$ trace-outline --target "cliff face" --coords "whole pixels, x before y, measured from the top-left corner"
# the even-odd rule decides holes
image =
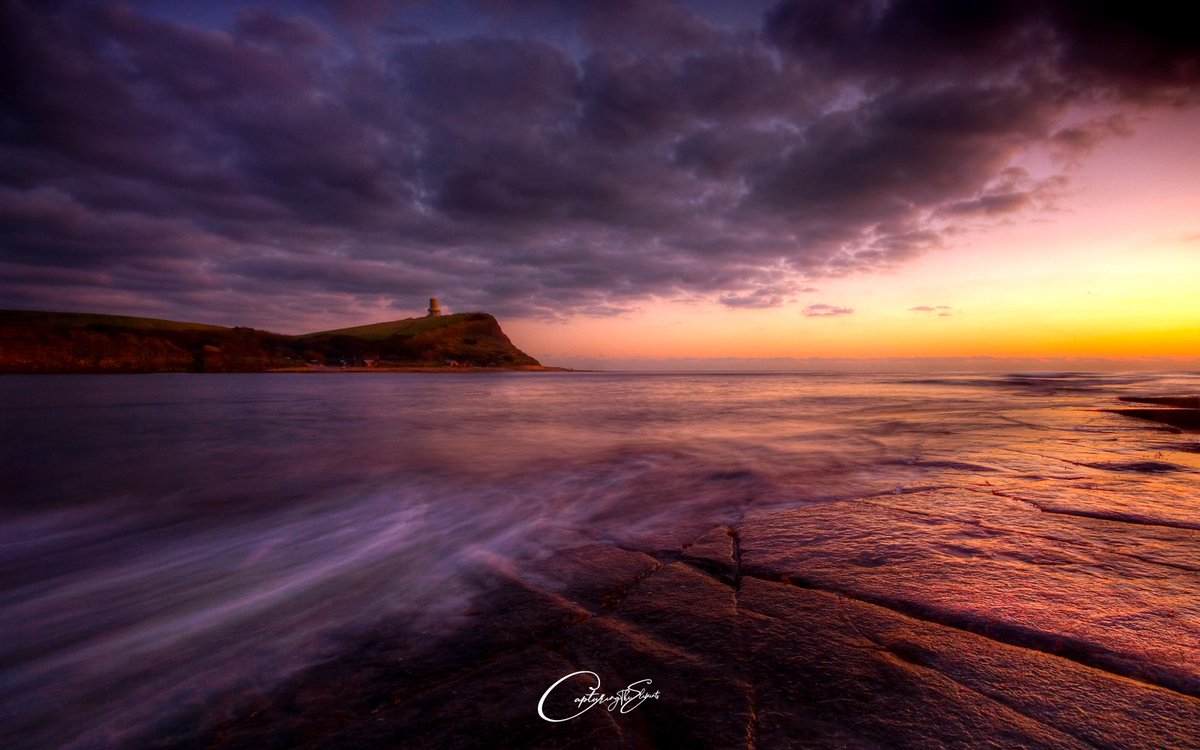
[[[514,346],[494,317],[485,313],[475,312],[428,318],[416,318],[305,335],[298,338],[307,347],[324,354],[326,358],[361,361],[371,359],[381,362],[435,364],[453,362],[463,365],[488,367],[539,366],[537,361]]]
[[[243,327],[234,328],[121,316],[0,310],[0,373],[98,372],[249,372],[308,365],[377,364],[399,366],[435,366],[457,364],[484,367],[537,367],[540,363],[515,347],[492,316],[482,313],[467,313],[436,318],[419,318],[291,337]]]

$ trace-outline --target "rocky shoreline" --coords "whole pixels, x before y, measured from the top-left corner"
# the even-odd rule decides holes
[[[557,552],[528,569],[482,563],[475,574],[484,593],[451,635],[413,633],[386,624],[349,642],[339,655],[266,692],[241,694],[216,725],[179,724],[150,743],[162,747],[271,748],[298,747],[472,747],[649,748],[656,747],[1197,748],[1200,740],[1200,514],[1123,515],[1119,506],[1066,505],[1008,487],[995,476],[963,486],[922,487],[860,499],[775,508],[749,508],[734,523],[667,529],[636,542],[605,540]],[[607,695],[639,683],[657,697],[597,705],[570,721],[546,721],[572,715],[594,680]]]
[[[1120,397],[1121,402],[1147,405],[1155,408],[1127,408],[1111,409],[1107,411],[1125,416],[1156,422],[1175,428],[1189,430],[1200,429],[1200,397],[1190,396],[1165,396],[1161,397]]]
[[[440,365],[418,366],[395,366],[389,365],[357,366],[306,365],[302,366],[278,368],[264,371],[268,373],[307,373],[322,374],[345,373],[481,373],[508,372],[582,372],[569,368],[539,365],[513,365],[482,367],[474,366],[452,366]]]
[[[544,370],[540,362],[514,346],[493,316],[480,312],[414,318],[300,335],[285,335],[256,329],[112,315],[11,310],[0,310],[0,374],[103,374],[185,372],[189,373],[349,371],[429,372],[471,370]]]

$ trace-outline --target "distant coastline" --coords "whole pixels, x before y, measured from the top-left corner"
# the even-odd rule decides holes
[[[449,366],[445,365],[413,366],[395,365],[353,366],[307,365],[305,366],[277,368],[260,371],[267,373],[309,373],[318,374],[327,373],[331,374],[348,373],[438,373],[436,374],[507,372],[592,372],[587,370],[579,370],[564,367],[537,365],[476,366]]]
[[[13,310],[0,310],[0,374],[215,372],[417,372],[484,372],[507,371],[536,372],[569,370],[544,365],[515,346],[491,314],[476,312],[427,316],[299,335],[285,335],[257,329],[114,315]]]

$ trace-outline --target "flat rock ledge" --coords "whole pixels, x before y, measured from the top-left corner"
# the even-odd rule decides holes
[[[1106,410],[1121,415],[1160,423],[1179,430],[1195,431],[1200,429],[1200,396],[1162,396],[1160,397],[1119,397],[1120,402],[1148,405],[1156,408],[1121,408]]]
[[[432,646],[415,644],[411,634],[384,626],[355,640],[342,654],[265,693],[239,695],[219,722],[176,726],[148,743],[157,747],[276,748],[420,747],[587,748],[1200,748],[1200,530],[1047,511],[1025,499],[987,491],[944,489],[749,513],[731,526],[717,526],[675,548],[597,542],[558,553],[527,575],[496,569],[478,571],[489,591],[469,614],[471,624]],[[581,669],[596,673],[607,695],[644,678],[659,695],[622,714],[600,705],[570,721],[549,723],[538,716],[539,699],[556,680]],[[576,682],[551,695],[545,710],[571,715],[570,698],[583,693]]]

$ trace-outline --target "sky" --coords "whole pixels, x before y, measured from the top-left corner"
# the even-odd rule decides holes
[[[1200,33],[1180,5],[1008,0],[730,0],[347,0],[343,2],[0,2],[0,308],[103,312],[262,328],[297,333],[420,315],[432,295],[449,311],[491,311],[520,347],[547,363],[578,367],[661,369],[1200,367]]]

